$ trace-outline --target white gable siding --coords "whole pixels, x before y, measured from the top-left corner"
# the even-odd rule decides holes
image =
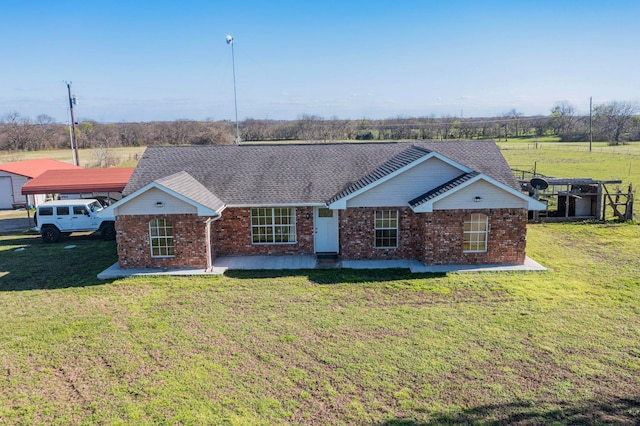
[[[152,215],[156,214],[160,215],[169,214],[196,214],[197,210],[195,206],[191,205],[156,188],[152,188],[117,208],[115,215]],[[164,203],[164,207],[159,208],[155,205],[159,202]]]
[[[528,203],[524,200],[514,195],[483,180],[479,180],[434,203],[433,210],[473,209],[498,208],[528,208]],[[483,199],[479,202],[475,202],[474,198],[478,196]]]
[[[447,182],[463,173],[461,170],[436,158],[431,158],[426,161],[355,197],[347,201],[347,207],[369,207],[402,206],[407,205],[409,201],[425,193],[434,188]]]

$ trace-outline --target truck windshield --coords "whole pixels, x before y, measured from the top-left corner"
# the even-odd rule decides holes
[[[89,204],[90,211],[95,212],[102,210],[102,207],[99,202],[95,201]]]

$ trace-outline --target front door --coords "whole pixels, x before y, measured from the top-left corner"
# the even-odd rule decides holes
[[[338,238],[338,211],[325,208],[315,207],[314,210],[314,229],[315,253],[338,253],[339,249]]]

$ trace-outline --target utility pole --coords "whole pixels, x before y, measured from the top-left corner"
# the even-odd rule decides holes
[[[71,93],[71,82],[65,82],[68,90],[68,94],[70,111],[71,122],[70,131],[70,145],[71,145],[73,161],[74,165],[79,166],[79,158],[75,127],[74,106],[76,103],[76,98]]]

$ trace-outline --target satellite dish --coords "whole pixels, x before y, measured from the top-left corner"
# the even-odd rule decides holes
[[[532,178],[530,182],[531,186],[539,190],[543,190],[548,188],[549,185],[547,181],[541,178]]]

